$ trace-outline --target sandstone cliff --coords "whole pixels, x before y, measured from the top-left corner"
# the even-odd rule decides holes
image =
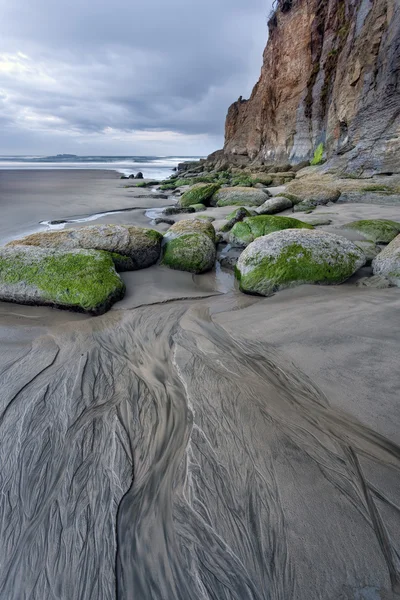
[[[249,100],[240,99],[230,107],[227,115],[224,154],[234,164],[255,163],[269,165],[295,164],[312,159],[317,148],[328,161],[328,166],[338,166],[349,173],[361,174],[400,172],[400,0],[279,0],[278,5],[269,22],[269,37],[260,78]]]

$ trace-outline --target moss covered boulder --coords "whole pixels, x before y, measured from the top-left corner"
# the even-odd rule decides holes
[[[115,270],[112,256],[106,252],[87,250],[67,250],[63,251],[30,246],[11,246],[0,249],[0,300],[4,301],[35,305],[45,305],[98,315],[108,310],[112,304],[123,297],[125,290],[124,284]]]
[[[349,223],[342,226],[343,229],[350,229],[356,231],[372,242],[379,243],[390,243],[400,232],[400,222],[382,219],[375,219],[373,220],[361,220]]]
[[[210,270],[214,267],[216,256],[216,243],[215,230],[211,223],[205,220],[195,219],[181,221],[173,225],[164,236],[163,247],[163,255],[162,264],[174,269],[199,274]]]
[[[228,188],[223,188],[214,194],[211,200],[211,205],[221,207],[235,205],[244,206],[261,206],[269,197],[261,190],[252,188],[240,187],[226,187]]]
[[[236,275],[239,280],[241,290],[247,293],[268,296],[281,289],[307,283],[330,284],[340,284],[346,280],[365,264],[366,259],[362,251],[350,241],[345,238],[323,231],[296,230],[292,229],[273,233],[267,236],[259,238],[249,245],[240,256],[237,264]]]
[[[179,203],[182,208],[186,208],[190,206],[201,204],[208,205],[211,198],[215,192],[219,189],[220,185],[213,183],[200,183],[195,185],[190,189],[185,192],[180,198]]]
[[[374,275],[379,275],[388,279],[390,283],[399,287],[400,287],[400,235],[398,235],[372,262],[373,270]]]
[[[242,221],[235,224],[230,233],[229,240],[232,245],[237,246],[246,246],[255,240],[256,238],[264,236],[277,231],[288,229],[313,229],[313,226],[296,219],[289,217],[283,217],[268,215],[261,215],[256,217],[250,217],[246,218]]]
[[[40,232],[12,242],[8,246],[24,245],[60,249],[75,249],[80,248],[84,249],[103,250],[130,258],[131,271],[148,267],[156,263],[160,256],[161,250],[162,234],[154,230],[131,226],[111,225],[100,225],[88,226],[77,229],[68,229],[60,231]],[[125,261],[125,268],[128,263]]]

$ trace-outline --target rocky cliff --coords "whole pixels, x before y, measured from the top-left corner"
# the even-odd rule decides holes
[[[328,159],[328,167],[337,166],[344,172],[359,174],[400,172],[400,0],[280,0],[269,21],[269,37],[260,78],[249,100],[240,99],[230,107],[227,115],[224,154],[234,165],[251,163],[269,165],[298,164],[305,160]]]

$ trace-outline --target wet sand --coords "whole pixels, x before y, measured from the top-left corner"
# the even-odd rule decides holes
[[[400,289],[376,290],[357,288],[353,282],[331,287],[303,286],[266,299],[240,295],[231,274],[222,270],[198,277],[157,267],[124,275],[129,294],[106,315],[94,318],[45,308],[0,304],[0,437],[1,540],[0,597],[8,600],[56,598],[63,600],[289,600],[384,600],[400,598],[400,456],[398,376]],[[85,211],[77,199],[71,211],[51,200],[36,210],[42,214],[50,207],[56,218],[110,209],[108,195],[123,208],[125,189],[115,180],[106,178],[91,200],[90,185],[84,180]],[[370,215],[399,219],[397,207],[338,205],[329,208],[336,224]],[[148,225],[143,209],[117,217]],[[23,219],[11,227],[24,229]]]

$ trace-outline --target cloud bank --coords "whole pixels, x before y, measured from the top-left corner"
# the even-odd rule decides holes
[[[67,4],[50,0],[0,0],[0,17],[5,33],[0,41],[0,154],[72,152],[79,154],[205,154],[222,145],[224,120],[228,106],[240,95],[247,96],[259,75],[263,50],[267,35],[267,16],[272,2],[262,0],[204,0],[200,3],[189,0],[149,0],[140,3],[131,0],[95,1],[70,0]]]

